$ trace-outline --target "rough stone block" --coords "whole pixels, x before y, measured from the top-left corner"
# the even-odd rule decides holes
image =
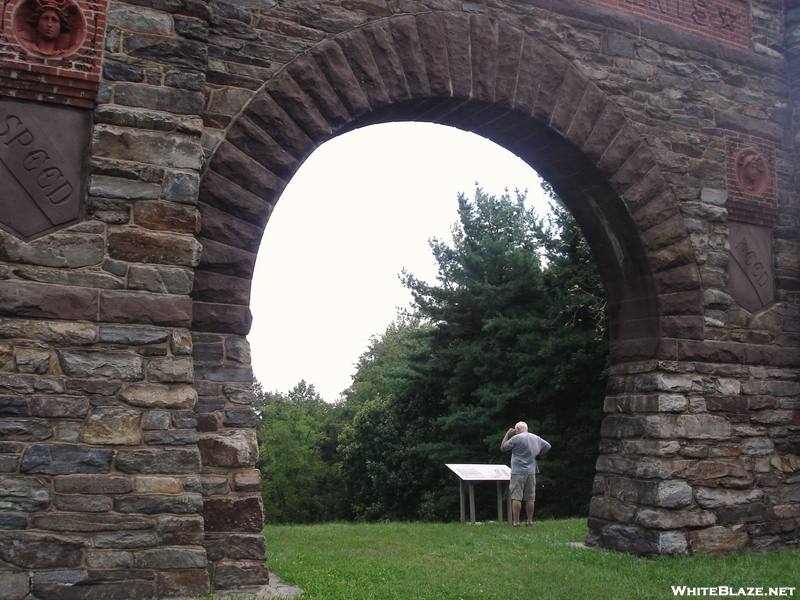
[[[714,509],[752,503],[760,501],[764,496],[764,491],[760,489],[753,489],[737,490],[721,488],[707,488],[701,487],[696,489],[695,496],[696,500],[703,508]]]
[[[732,424],[725,418],[707,414],[687,415],[676,415],[660,414],[658,415],[648,415],[645,419],[645,427],[649,437],[665,439],[687,438],[692,439],[726,439],[732,436]]]
[[[38,477],[20,476],[10,475],[8,476],[0,476],[0,510],[7,511],[13,511],[30,512],[44,509],[48,507],[51,500],[50,487],[45,481]]]
[[[129,569],[132,565],[132,558],[130,552],[114,550],[88,550],[86,554],[86,567],[93,569]]]
[[[202,268],[227,274],[231,276],[247,279],[251,278],[255,266],[256,252],[242,249],[204,236],[203,241]]]
[[[204,536],[204,523],[202,517],[192,517],[160,516],[157,521],[157,526],[156,530],[160,544],[172,546],[181,545],[202,545]]]
[[[114,464],[118,470],[126,473],[139,474],[164,474],[162,475],[196,473],[200,471],[201,463],[200,452],[194,448],[147,448],[149,449],[119,450]]]
[[[742,551],[747,545],[749,540],[745,525],[728,527],[717,526],[695,531],[691,531],[689,535],[690,543],[693,552],[697,553],[714,554],[721,554]]]
[[[80,567],[83,561],[84,553],[84,542],[79,538],[33,533],[0,531],[0,559],[23,569],[68,569]]]
[[[188,492],[193,492],[200,493],[204,496],[224,495],[229,493],[228,483],[228,479],[222,476],[206,475],[197,477],[188,477],[183,480],[184,489]]]
[[[197,173],[181,171],[174,171],[170,170],[165,173],[161,194],[164,199],[169,201],[192,204],[196,204],[199,191],[200,179]]]
[[[105,252],[103,236],[91,233],[61,232],[51,234],[44,238],[25,243],[5,233],[0,233],[0,260],[7,262],[58,268],[69,268],[73,269],[101,264]],[[20,281],[13,284],[19,285]]]
[[[36,584],[33,589],[35,596],[43,598],[52,598],[60,600],[87,600],[94,598],[105,600],[134,600],[155,598],[155,591],[152,581],[135,581],[109,582],[87,582],[79,584],[47,583]]]
[[[170,423],[170,415],[168,412],[160,410],[151,410],[146,413],[142,423],[142,428],[144,431],[159,430],[168,430]]]
[[[210,466],[233,467],[250,467],[254,466],[258,457],[258,448],[255,431],[250,429],[246,430],[226,431],[201,434],[198,444],[204,465]]]
[[[109,472],[114,451],[109,449],[99,449],[86,446],[63,444],[30,444],[24,453],[20,472],[28,474],[37,473],[49,475],[59,475],[81,473],[105,473]]]
[[[720,525],[733,525],[743,523],[765,522],[772,520],[772,513],[769,507],[763,503],[751,503],[725,508],[721,508],[717,510],[717,523]]]
[[[144,361],[136,354],[108,351],[68,350],[58,350],[58,357],[62,368],[68,376],[86,378],[95,377],[101,377],[129,381],[134,381],[142,379],[144,375]]]
[[[181,570],[159,571],[156,575],[156,580],[158,597],[205,597],[211,590],[209,576],[207,569],[192,569],[190,570]]]
[[[87,402],[84,398],[62,397],[48,397],[33,397],[30,401],[30,408],[32,416],[51,418],[82,419],[87,416],[89,407]]]
[[[258,586],[266,585],[269,581],[269,572],[265,562],[235,561],[220,561],[214,565],[213,574],[214,589],[230,589],[239,587]]]
[[[128,289],[135,289],[160,294],[187,295],[192,292],[193,282],[193,274],[189,269],[177,267],[134,265],[130,265],[128,276]]]
[[[100,549],[130,550],[134,549],[151,548],[159,544],[156,536],[151,533],[144,533],[122,532],[120,533],[97,535],[92,538],[92,543],[95,548]]]
[[[29,573],[25,572],[6,572],[4,571],[0,577],[0,599],[5,600],[22,600],[28,596],[30,586],[29,577]]]
[[[156,514],[162,513],[185,514],[197,514],[203,510],[202,498],[196,494],[184,494],[175,496],[157,495],[131,495],[114,498],[114,510],[121,513]]]
[[[158,359],[150,359],[147,371],[149,381],[163,383],[193,383],[193,361],[191,357],[176,357],[170,356]]]
[[[53,286],[36,283],[25,283],[17,280],[12,282],[8,281],[0,281],[0,315],[16,317],[31,317],[38,318],[95,321],[97,316],[98,296],[97,290],[63,286]]]
[[[99,308],[99,318],[104,321],[122,323],[138,323],[148,325],[187,327],[191,322],[191,300],[186,296],[129,291],[102,291],[100,295]]]
[[[248,469],[250,470],[239,471],[233,474],[234,489],[237,491],[260,491],[261,487],[260,472],[256,469]]]
[[[781,488],[778,493],[778,500],[782,503],[796,502],[800,502],[800,484],[794,484],[792,485],[786,485]]]
[[[193,431],[165,431],[154,433],[146,433],[144,436],[145,443],[152,446],[157,445],[171,445],[171,446],[196,444],[199,439],[197,432]]]
[[[183,409],[192,409],[197,401],[197,392],[190,385],[171,385],[148,383],[146,384],[132,384],[125,387],[120,394],[120,399],[133,406],[148,408]]]
[[[82,438],[84,443],[101,445],[105,444],[124,445],[140,445],[142,436],[140,425],[142,412],[116,407],[94,409],[86,423]]]
[[[745,455],[760,456],[766,456],[774,454],[775,450],[775,445],[772,440],[765,438],[749,438],[742,440],[740,447],[741,453]]]
[[[134,477],[134,491],[138,494],[179,494],[183,492],[183,488],[180,479],[173,477],[143,475]]]
[[[228,558],[236,560],[254,560],[261,561],[265,560],[266,552],[266,542],[264,536],[260,534],[258,535],[229,535],[226,539],[228,549],[227,554]]]
[[[690,479],[699,480],[708,480],[726,477],[745,478],[750,476],[749,461],[720,458],[719,459],[698,461],[693,463],[688,466],[685,472],[685,476]]]
[[[171,416],[171,422],[174,427],[180,429],[196,429],[198,424],[197,418],[193,412],[187,411],[174,411]]]
[[[632,505],[621,502],[613,498],[595,496],[591,499],[589,512],[589,516],[619,523],[631,523],[636,513],[636,507]]]
[[[206,531],[248,532],[259,533],[263,526],[263,509],[260,497],[253,496],[237,497],[224,497],[208,498],[204,499],[203,514]]]
[[[196,138],[185,134],[148,131],[101,125],[96,125],[94,131],[92,156],[136,162],[178,169],[200,170],[203,154],[202,147]]]
[[[611,548],[623,552],[639,555],[682,555],[688,553],[689,547],[685,533],[678,531],[658,531],[646,529],[633,525],[612,524],[602,528],[601,535],[604,548]]]
[[[622,444],[622,449],[625,454],[640,455],[669,456],[673,456],[681,450],[680,442],[674,441],[646,440],[625,440]]]
[[[636,512],[636,523],[644,527],[652,529],[672,530],[681,529],[688,527],[708,527],[715,524],[716,520],[715,514],[711,511],[695,510],[671,510],[651,508],[641,509]]]
[[[207,566],[206,552],[202,548],[198,549],[178,547],[171,547],[167,548],[160,548],[138,552],[133,555],[134,561],[134,567],[148,569],[189,569],[202,568]]]
[[[234,404],[249,405],[253,403],[255,399],[254,393],[251,385],[232,385],[223,385],[223,393],[228,400]]]
[[[0,437],[4,440],[39,441],[50,439],[53,435],[53,429],[50,423],[31,419],[11,419],[7,417],[0,421]]]
[[[83,475],[73,475],[69,476],[56,478],[54,482],[55,492],[63,494],[122,494],[132,491],[131,480],[127,477],[111,475],[106,476],[102,475],[95,476]]]
[[[645,432],[645,427],[643,419],[639,417],[631,417],[620,415],[612,415],[604,418],[601,427],[601,436],[604,438],[618,438],[641,437]]]
[[[689,461],[654,457],[641,457],[636,464],[634,472],[637,477],[652,479],[669,479],[683,474]]]
[[[84,533],[93,532],[128,531],[148,530],[153,527],[152,519],[136,516],[81,514],[70,514],[46,512],[34,514],[31,518],[31,523],[34,527],[51,531],[66,532],[80,532]]]
[[[608,491],[609,495],[623,502],[667,508],[678,508],[689,506],[692,502],[692,489],[686,482],[678,480],[674,481],[649,481],[621,478],[616,478],[609,482]]]
[[[108,512],[111,508],[111,502],[107,497],[67,495],[69,496],[55,496],[54,501],[54,506],[57,510],[67,512],[78,512],[101,513]]]
[[[102,198],[120,198],[128,200],[155,199],[159,197],[161,186],[157,184],[115,177],[111,177],[99,175],[95,175],[91,177],[89,195]]]
[[[258,417],[254,410],[248,407],[248,408],[231,409],[225,410],[225,415],[224,424],[228,427],[247,427],[254,428],[259,422]]]
[[[24,398],[19,396],[4,396],[0,398],[0,416],[4,417],[11,416],[30,416],[30,410],[28,404]]]

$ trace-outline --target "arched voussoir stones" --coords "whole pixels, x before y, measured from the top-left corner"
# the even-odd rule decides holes
[[[658,169],[657,163],[622,112],[597,86],[560,54],[514,27],[483,15],[443,12],[382,19],[324,41],[292,61],[252,99],[213,156],[202,187],[220,188],[220,177],[272,206],[293,172],[318,145],[342,132],[374,122],[415,119],[442,123],[478,133],[510,149],[536,168],[556,189],[584,227],[610,293],[614,326],[614,349],[621,357],[657,353],[658,339],[665,331],[696,338],[696,327],[679,328],[674,323],[690,316],[675,314],[674,287],[659,289],[659,281],[665,278],[680,291],[699,290],[699,280],[677,204]],[[213,242],[198,271],[195,299],[211,297],[199,289],[208,278],[201,273],[206,270],[231,269],[246,280],[247,262],[235,259],[239,251],[255,252],[251,243],[259,237],[253,226],[243,227],[245,235],[236,236],[231,226],[204,224],[199,238]],[[205,221],[225,221],[221,212],[229,211],[230,225],[250,219],[236,207],[201,207]],[[703,315],[698,291],[691,319]],[[220,260],[221,248],[230,248],[230,264]],[[242,295],[231,298],[231,306],[241,306]],[[601,214],[604,227],[591,227]],[[665,307],[669,325],[659,322]],[[688,297],[684,297],[680,309],[685,312]]]
[[[613,366],[661,358],[676,359],[681,353],[702,352],[690,344],[703,340],[703,297],[694,252],[676,200],[651,152],[621,110],[597,85],[559,53],[516,28],[486,16],[461,13],[427,13],[380,20],[319,43],[286,66],[253,97],[212,158],[201,188],[203,258],[195,282],[194,330],[243,336],[249,329],[248,295],[243,291],[252,272],[255,243],[267,219],[255,216],[276,202],[283,184],[315,148],[335,135],[369,124],[397,120],[421,120],[457,127],[490,138],[530,163],[554,188],[573,213],[592,248],[608,297],[611,329],[611,359]],[[604,488],[593,504],[601,518],[592,522],[610,541],[593,532],[592,542],[616,548],[629,531],[613,533],[614,517],[605,506],[618,501]],[[603,437],[646,436],[642,419],[613,417],[604,422]],[[616,482],[621,494],[629,494],[623,512],[630,512],[635,504],[652,506],[657,489]],[[661,533],[642,529],[629,534],[647,540],[640,545],[644,554],[661,542]],[[609,410],[632,384],[625,378],[619,390],[609,387]],[[741,359],[724,346],[708,351],[710,358]],[[226,300],[225,285],[234,284]],[[620,549],[639,551],[636,545]],[[598,462],[599,473],[608,468]]]

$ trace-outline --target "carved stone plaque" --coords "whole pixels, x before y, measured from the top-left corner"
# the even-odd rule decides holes
[[[85,168],[91,125],[91,111],[45,104],[0,99],[0,206],[0,228],[23,240],[28,241],[83,220],[83,204],[86,174]]]
[[[729,221],[729,237],[731,258],[729,269],[729,290],[732,297],[744,308],[754,313],[772,303],[775,297],[774,286],[772,242],[772,229],[751,224]]]

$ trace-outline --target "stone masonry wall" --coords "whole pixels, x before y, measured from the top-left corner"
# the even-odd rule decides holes
[[[614,230],[637,231],[647,258],[633,266],[651,286],[659,321],[648,350],[614,353],[588,542],[645,555],[795,547],[800,539],[800,449],[798,185],[800,110],[796,63],[798,7],[770,1],[750,2],[751,37],[745,45],[673,26],[647,14],[580,0],[464,2],[449,0],[280,1],[112,0],[108,6],[101,79],[94,116],[85,221],[26,244],[0,231],[0,599],[183,596],[264,583],[267,578],[253,413],[249,348],[249,287],[260,238],[272,207],[295,170],[316,146],[373,114],[408,117],[410,108],[385,93],[391,77],[412,82],[409,63],[422,64],[416,110],[428,99],[487,97],[480,85],[506,62],[442,64],[419,39],[420,21],[391,21],[403,16],[439,15],[450,24],[467,24],[466,38],[441,40],[442,54],[478,56],[500,29],[530,38],[577,70],[575,80],[617,110],[652,163],[633,190],[619,176],[610,183],[620,198],[595,206],[576,190],[564,198],[578,214],[601,214],[608,224],[594,249],[612,271]],[[730,137],[753,139],[775,153],[770,169],[777,204],[772,231],[774,302],[751,314],[731,296],[727,156]],[[459,121],[465,128],[489,131],[485,99]],[[350,97],[336,91],[336,73],[354,78]],[[555,108],[544,114],[534,116],[561,135]],[[648,197],[647,182],[659,179],[669,190],[657,198]],[[348,34],[369,29],[371,47]],[[528,157],[535,168],[542,157],[532,150]],[[503,107],[516,119],[520,105]],[[254,163],[243,173],[241,154]]]

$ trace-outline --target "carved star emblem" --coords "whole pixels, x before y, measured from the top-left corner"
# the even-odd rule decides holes
[[[734,26],[738,18],[738,17],[728,6],[723,9],[719,9],[719,14],[722,21],[722,28],[730,31],[734,31]]]

